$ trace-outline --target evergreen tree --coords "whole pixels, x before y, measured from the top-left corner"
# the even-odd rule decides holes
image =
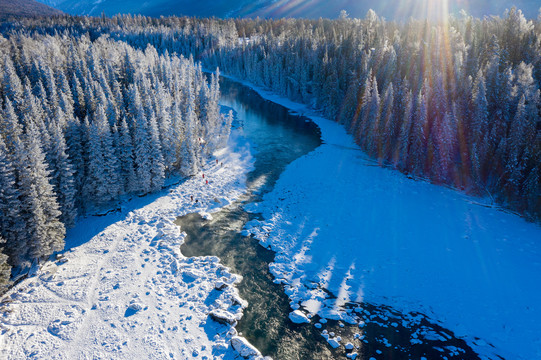
[[[8,256],[4,254],[2,250],[5,243],[5,241],[0,235],[0,296],[7,291],[10,284],[11,271],[11,267],[8,262]]]
[[[115,148],[117,152],[117,155],[120,168],[120,178],[121,180],[123,193],[129,193],[137,190],[136,186],[137,182],[135,171],[133,140],[130,133],[126,120],[123,118],[119,127],[116,133],[117,135],[117,144]]]
[[[63,133],[60,127],[57,123],[50,123],[51,143],[51,157],[49,163],[51,171],[51,182],[55,191],[60,208],[61,214],[60,219],[66,227],[71,227],[75,224],[75,220],[77,216],[77,211],[75,206],[76,190],[73,177],[74,171],[67,152],[67,148]]]
[[[185,133],[184,140],[182,145],[181,166],[180,170],[183,175],[188,176],[192,176],[196,174],[199,168],[199,142],[200,140],[197,136],[198,132],[196,120],[195,107],[195,97],[192,90],[191,92],[190,90],[188,107],[184,117],[185,121]]]
[[[25,225],[22,218],[22,205],[20,199],[20,194],[16,186],[16,175],[12,160],[4,143],[0,136],[0,236],[8,241],[3,245],[5,254],[9,255],[11,264],[18,265],[23,261],[26,250]],[[18,137],[15,144],[20,144]],[[23,165],[17,162],[18,167]]]
[[[104,105],[97,105],[97,111],[93,120],[88,129],[88,172],[85,180],[86,194],[86,200],[95,205],[100,206],[107,205],[116,200],[120,192],[118,180],[117,162],[114,155],[113,142],[113,138],[105,112]]]
[[[23,163],[19,170],[19,188],[21,192],[22,210],[22,216],[26,225],[26,232],[27,252],[22,253],[30,259],[40,259],[64,248],[65,227],[60,220],[61,213],[51,182],[50,173],[46,166],[45,156],[42,149],[37,128],[31,122],[28,126],[23,147],[19,156]]]
[[[7,56],[4,56],[3,71],[3,78],[2,85],[5,98],[6,97],[13,102],[14,107],[18,109],[23,103],[23,89],[22,85],[21,80],[17,74],[11,58]]]

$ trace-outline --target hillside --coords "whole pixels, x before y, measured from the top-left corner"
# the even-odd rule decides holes
[[[406,19],[410,17],[419,18],[427,16],[432,18],[440,16],[443,12],[426,0],[412,0],[402,1],[400,5],[390,1],[375,2],[367,0],[338,0],[331,2],[324,0],[230,0],[204,0],[196,2],[185,0],[157,0],[153,1],[139,0],[42,0],[42,2],[72,14],[99,15],[103,12],[107,15],[114,15],[120,13],[140,14],[157,17],[171,15],[182,15],[204,17],[254,17],[258,16],[268,18],[294,17],[299,18],[336,18],[342,9],[346,10],[352,17],[360,18],[364,17],[367,11],[372,8],[379,15],[389,19]],[[480,0],[473,3],[460,0],[448,0],[448,11],[457,15],[463,9],[473,16],[480,17],[491,15],[502,15],[505,10],[514,6],[522,10],[527,18],[536,18],[541,4],[536,0],[514,0],[510,1],[496,0]]]
[[[254,13],[260,11],[271,4],[272,0],[217,0],[211,1],[207,0],[195,2],[188,0],[157,0],[153,1],[139,0],[105,0],[101,1],[89,0],[43,0],[43,2],[49,5],[54,6],[68,13],[76,15],[99,15],[103,12],[107,15],[111,16],[120,13],[140,14],[157,17],[170,15],[185,16],[211,17],[213,16],[222,18],[229,17],[236,17]]]
[[[62,13],[62,12],[49,6],[33,0],[0,0],[0,19],[4,19],[13,16],[49,16],[58,15]]]

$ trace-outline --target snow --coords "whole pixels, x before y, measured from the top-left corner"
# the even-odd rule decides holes
[[[232,347],[244,358],[248,359],[261,357],[261,355],[259,351],[253,346],[244,338],[236,336],[231,339],[231,341]]]
[[[185,235],[173,221],[179,216],[196,211],[209,215],[237,199],[246,191],[245,174],[252,168],[252,160],[246,140],[233,135],[229,147],[214,154],[225,166],[216,166],[213,159],[205,166],[204,173],[212,182],[208,185],[198,176],[187,179],[157,194],[131,200],[122,205],[122,210],[108,215],[82,219],[66,238],[67,251],[55,261],[45,262],[35,274],[15,286],[0,299],[0,359],[73,359],[92,358],[141,359],[189,358],[208,359],[236,359],[251,348],[245,339],[237,337],[232,324],[241,318],[246,302],[240,299],[235,285],[242,278],[231,273],[214,257],[185,258],[179,250]],[[211,317],[224,319],[225,325],[215,321]],[[192,194],[198,203],[189,201]],[[239,351],[235,343],[243,343]],[[219,204],[213,199],[221,199]]]
[[[244,229],[257,237],[265,248],[269,246],[278,253],[269,270],[285,285],[285,291],[291,301],[322,317],[350,322],[359,320],[358,315],[345,313],[342,306],[349,301],[389,305],[400,311],[424,313],[461,337],[477,352],[486,358],[495,358],[497,354],[507,358],[522,359],[541,358],[541,241],[541,228],[515,215],[483,204],[483,200],[467,196],[454,190],[411,179],[396,171],[380,167],[364,154],[340,125],[325,119],[304,106],[253,87],[264,97],[312,119],[321,129],[324,143],[314,151],[290,164],[281,176],[272,192],[265,195],[263,202],[251,207],[249,211],[261,212],[265,220],[250,222]],[[330,290],[337,298],[332,300],[320,287]],[[483,338],[483,342],[475,341],[475,337]]]
[[[299,310],[295,310],[289,314],[289,318],[293,323],[297,324],[306,323],[310,323],[310,319],[301,311]]]

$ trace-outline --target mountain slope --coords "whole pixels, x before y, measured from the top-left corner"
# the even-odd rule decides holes
[[[181,15],[207,17],[213,16],[220,17],[253,17],[258,16],[268,18],[293,17],[312,18],[336,18],[342,9],[346,10],[352,17],[360,18],[365,16],[366,12],[371,8],[375,10],[377,14],[388,19],[399,19],[431,17],[439,17],[443,12],[439,1],[423,0],[406,0],[399,2],[388,0],[377,2],[368,0],[300,0],[201,0],[196,2],[188,0],[41,0],[47,4],[72,14],[100,15],[103,11],[107,16],[122,13],[140,14],[157,17],[161,15]],[[475,16],[480,17],[487,15],[502,15],[505,10],[514,6],[522,10],[526,17],[531,18],[537,17],[540,6],[539,0],[478,0],[474,2],[461,0],[448,0],[448,11],[456,14],[462,9]]]
[[[468,13],[477,17],[482,17],[488,15],[502,15],[505,10],[515,6],[523,11],[527,18],[536,18],[541,5],[540,0],[480,0],[474,1],[448,0],[446,11],[443,6],[444,1],[418,0],[405,0],[400,2],[389,0],[376,2],[369,0],[335,0],[331,2],[326,0],[278,0],[263,9],[255,11],[251,16],[272,17],[298,17],[317,18],[321,17],[336,18],[342,9],[346,10],[352,17],[363,18],[369,9],[375,10],[377,14],[391,20],[404,20],[410,17],[417,18],[439,18],[444,14],[450,13],[457,14],[463,9]]]
[[[58,15],[62,13],[62,12],[58,10],[39,2],[32,0],[0,0],[0,19],[5,19],[12,16],[49,16]]]
[[[236,17],[242,14],[249,14],[254,13],[271,4],[272,0],[212,0],[214,1],[204,0],[195,2],[191,0],[157,0],[153,1],[141,0],[50,0],[43,0],[43,2],[63,10],[71,14],[99,15],[103,12],[107,15],[114,15],[120,13],[140,14],[157,17],[162,15],[166,16],[168,15],[210,17],[214,16],[223,18],[228,17]]]

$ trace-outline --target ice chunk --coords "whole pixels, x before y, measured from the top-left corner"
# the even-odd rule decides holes
[[[301,311],[299,310],[295,310],[289,314],[289,317],[292,322],[297,324],[304,323],[310,323],[310,319]]]
[[[231,325],[236,323],[237,319],[235,315],[229,312],[224,310],[217,309],[212,311],[209,314],[210,317],[217,322],[224,324],[231,324]]]
[[[330,346],[334,348],[338,348],[340,345],[338,338],[331,338],[327,340]]]

